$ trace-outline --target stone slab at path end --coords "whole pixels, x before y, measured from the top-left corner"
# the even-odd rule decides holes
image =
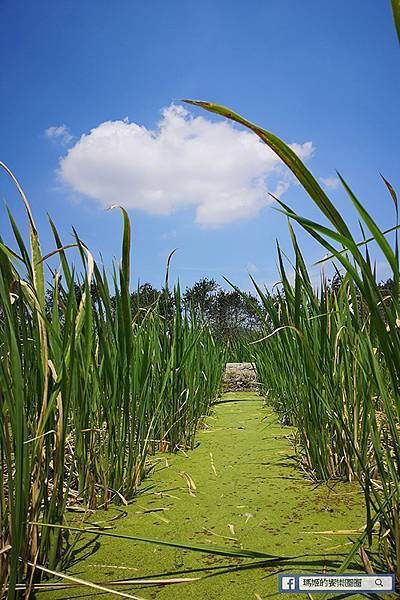
[[[249,362],[241,362],[239,363],[227,363],[223,377],[223,387],[225,391],[240,391],[249,390],[256,391],[257,387],[257,376],[255,368],[253,364]]]

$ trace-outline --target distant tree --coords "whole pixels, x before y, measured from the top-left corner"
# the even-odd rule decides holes
[[[45,311],[48,317],[50,318],[53,306],[54,284],[50,284],[47,289],[45,295]],[[80,283],[74,282],[74,292],[77,305],[79,305],[81,301],[84,291],[85,287],[85,283]],[[99,296],[97,287],[95,282],[92,282],[90,286],[90,293],[92,301],[95,304],[98,300]],[[59,293],[59,297],[62,302],[66,302],[67,298],[67,293],[62,284],[61,278],[58,285]],[[59,314],[62,323],[63,321],[63,313],[59,305]]]
[[[328,285],[331,291],[337,294],[339,290],[343,280],[343,276],[340,272],[337,272],[333,275],[332,279],[328,280]]]
[[[144,315],[146,310],[158,303],[161,314],[168,319],[172,318],[174,313],[174,297],[170,290],[165,290],[165,288],[159,290],[155,288],[149,283],[141,284],[136,291],[131,293],[131,306],[132,316],[136,316],[138,312]]]
[[[143,284],[130,294],[132,319],[139,323],[149,308],[158,305],[161,315],[168,321],[172,319],[176,310],[194,310],[198,317],[211,327],[215,335],[224,340],[234,340],[241,336],[258,331],[261,327],[261,306],[257,298],[249,293],[241,293],[235,290],[224,290],[214,279],[202,278],[186,289],[182,297],[182,306],[180,307],[171,291],[164,288],[160,290],[148,283]],[[51,316],[53,301],[53,287],[49,286],[46,295],[46,313]],[[99,291],[93,281],[90,290],[91,298],[94,305],[101,303]],[[81,300],[84,290],[84,284],[75,283],[74,293],[78,305]],[[60,281],[60,296],[61,302],[66,302],[67,294]],[[112,310],[115,310],[116,299],[114,295],[110,299]],[[59,307],[61,321],[63,321],[62,309]]]
[[[379,287],[382,294],[383,295],[392,295],[393,292],[394,282],[392,278],[390,278],[385,281],[381,281],[378,287]]]
[[[222,290],[220,288],[214,279],[203,278],[194,283],[192,287],[187,288],[183,296],[184,306],[188,309],[193,309],[203,318],[208,322],[212,322],[215,303],[215,296]]]
[[[255,308],[261,310],[258,300],[249,293],[244,294],[234,290],[227,291],[221,288],[213,279],[203,278],[191,287],[187,288],[183,297],[185,307],[195,310],[198,314],[212,329],[217,336],[225,340],[231,340],[260,329],[261,325],[260,317]]]
[[[135,310],[135,308],[147,308],[151,306],[156,303],[160,295],[160,291],[155,288],[149,283],[145,283],[140,286],[136,291],[131,294],[132,309]]]
[[[243,294],[235,290],[227,291],[221,289],[215,298],[214,325],[215,334],[224,339],[233,340],[239,336],[244,336],[261,328],[261,323],[259,315],[251,306],[254,306],[260,309],[259,300],[249,293]]]

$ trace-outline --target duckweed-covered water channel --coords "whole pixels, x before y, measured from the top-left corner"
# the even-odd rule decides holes
[[[245,548],[282,557],[276,560],[227,557],[109,537],[86,535],[74,549],[73,562],[67,572],[73,576],[108,585],[115,580],[148,578],[153,580],[182,579],[180,583],[143,585],[143,583],[115,586],[116,590],[145,598],[168,599],[262,599],[280,596],[277,590],[277,572],[310,572],[335,571],[351,547],[349,530],[361,528],[364,522],[362,495],[357,484],[330,483],[317,485],[306,478],[294,461],[291,428],[282,426],[272,409],[264,406],[261,397],[247,392],[230,392],[215,405],[204,429],[197,432],[198,445],[192,452],[161,456],[156,459],[154,468],[142,485],[141,493],[130,506],[95,512],[90,519],[104,526],[112,526],[115,533],[152,538],[186,544],[206,545],[229,549]],[[79,587],[39,592],[38,598],[105,598],[117,596]],[[70,513],[70,523],[76,525],[76,514]]]

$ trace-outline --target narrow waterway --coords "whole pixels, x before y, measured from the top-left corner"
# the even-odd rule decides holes
[[[281,426],[276,416],[256,395],[243,392],[226,394],[207,419],[205,428],[198,432],[198,446],[191,452],[158,456],[153,470],[143,484],[141,493],[134,502],[120,512],[113,508],[106,512],[96,513],[92,520],[112,525],[118,533],[187,544],[213,545],[226,548],[244,548],[283,557],[276,561],[231,558],[124,540],[90,536],[76,548],[75,562],[67,572],[73,576],[104,583],[114,580],[139,578],[200,578],[195,581],[166,585],[132,585],[114,588],[146,598],[182,600],[188,598],[213,600],[250,599],[257,600],[281,596],[277,591],[277,572],[311,573],[336,570],[350,548],[349,534],[336,533],[341,530],[354,530],[364,525],[362,496],[357,485],[332,483],[317,485],[307,480],[294,461],[290,428]],[[107,594],[95,595],[86,588],[72,590],[54,591],[37,594],[41,598],[109,598],[117,596]],[[121,519],[109,521],[120,514]]]

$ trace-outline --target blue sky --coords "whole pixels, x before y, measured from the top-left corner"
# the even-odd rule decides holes
[[[121,218],[117,211],[107,212],[105,206],[114,202],[128,206],[133,228],[133,278],[161,285],[168,252],[178,247],[171,274],[185,286],[205,275],[220,280],[223,274],[241,287],[250,288],[247,272],[251,270],[258,281],[270,284],[276,280],[275,238],[290,253],[286,221],[269,203],[265,192],[286,189],[281,198],[302,215],[319,216],[310,201],[259,143],[227,125],[215,128],[222,120],[196,109],[182,114],[180,98],[195,98],[223,103],[296,145],[315,175],[328,181],[328,192],[352,225],[357,221],[343,192],[335,187],[335,168],[341,172],[383,227],[393,225],[393,209],[378,175],[381,171],[397,188],[399,183],[400,57],[388,0],[337,0],[333,2],[270,0],[181,2],[153,0],[149,2],[90,0],[83,3],[45,0],[34,3],[0,0],[1,103],[0,120],[0,157],[16,174],[31,202],[45,251],[54,247],[46,220],[48,211],[56,222],[66,244],[70,242],[72,224],[98,259],[100,251],[107,264],[120,255]],[[5,176],[0,177],[1,202],[7,202],[18,220],[23,219],[23,209]],[[299,234],[307,261],[312,262],[324,254],[306,236]],[[0,212],[1,234],[10,239],[4,208]]]

